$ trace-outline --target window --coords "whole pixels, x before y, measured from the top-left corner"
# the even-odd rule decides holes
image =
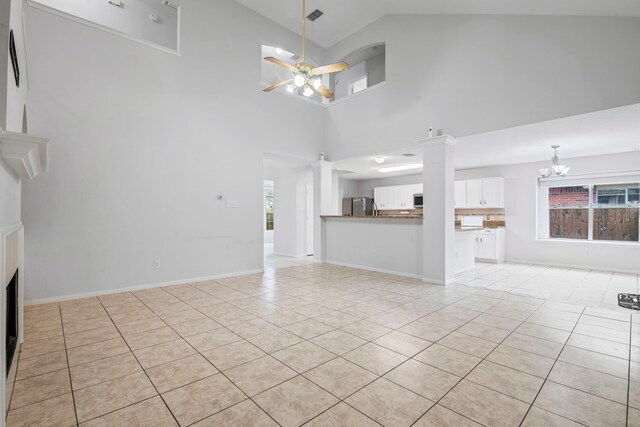
[[[624,241],[639,242],[640,183],[626,183],[624,184],[594,184],[575,186],[549,187],[548,192],[549,226],[549,239],[580,239],[598,241]]]
[[[365,75],[349,83],[349,92],[350,94],[354,94],[364,90],[367,89],[368,85],[368,77],[369,76]]]
[[[269,187],[265,187],[265,196],[264,198],[265,202],[266,226],[266,230],[269,231],[274,229],[274,191],[273,186]]]

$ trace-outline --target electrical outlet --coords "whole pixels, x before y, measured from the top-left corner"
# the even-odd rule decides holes
[[[228,200],[227,203],[227,208],[239,208],[239,202],[237,201],[232,200]]]
[[[158,259],[157,258],[154,262],[154,267],[155,269],[159,269],[160,267],[160,260]]]

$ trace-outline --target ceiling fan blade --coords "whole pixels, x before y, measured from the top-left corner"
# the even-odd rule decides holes
[[[315,75],[319,75],[336,72],[345,71],[350,69],[350,65],[344,62],[339,62],[339,63],[328,65],[317,67],[311,70],[308,74]]]
[[[324,86],[320,86],[317,90],[321,95],[328,99],[332,98],[334,95],[332,91],[326,87]]]
[[[298,73],[299,71],[296,67],[276,58],[272,57],[265,57],[264,59],[268,61],[278,65],[291,71],[295,73]]]
[[[276,89],[293,82],[293,79],[290,79],[283,81],[263,89],[264,92],[270,92]]]

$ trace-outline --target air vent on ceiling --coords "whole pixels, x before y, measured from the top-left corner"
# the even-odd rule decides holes
[[[409,158],[414,157],[415,157],[415,154],[409,153],[405,153],[407,154],[404,154],[401,156]]]
[[[318,9],[316,9],[307,16],[307,20],[308,19],[313,22],[323,15],[324,13]]]

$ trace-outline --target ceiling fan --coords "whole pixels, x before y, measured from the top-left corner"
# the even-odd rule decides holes
[[[306,38],[306,0],[302,0],[302,56],[301,61],[293,65],[287,63],[274,57],[265,57],[264,59],[280,66],[290,71],[295,75],[291,78],[268,87],[263,90],[265,92],[270,92],[287,84],[287,89],[291,94],[296,88],[301,88],[304,96],[309,97],[316,91],[329,100],[334,96],[333,92],[327,87],[322,85],[321,75],[337,72],[349,70],[350,66],[345,62],[341,62],[324,66],[316,67],[306,62],[305,58]]]

